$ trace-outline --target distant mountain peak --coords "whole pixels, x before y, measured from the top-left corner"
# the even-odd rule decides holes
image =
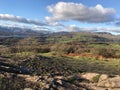
[[[110,32],[95,32],[98,34],[103,34],[112,35]]]
[[[30,36],[38,36],[50,33],[49,31],[45,31],[41,30],[37,31],[39,30],[34,30],[26,28],[25,30],[25,28],[13,27],[4,27],[0,26],[0,36],[8,36],[6,37],[11,36],[20,36],[18,37],[25,36],[23,37]]]

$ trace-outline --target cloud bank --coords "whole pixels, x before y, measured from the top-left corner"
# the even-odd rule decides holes
[[[79,27],[75,25],[71,25],[64,27],[64,31],[73,32],[77,32],[81,31],[85,32],[83,31],[90,32],[100,32],[98,31],[105,32],[113,32],[120,33],[120,27],[114,27],[110,28],[106,27]]]
[[[100,23],[113,21],[115,17],[115,10],[112,8],[105,8],[101,5],[99,5],[99,4],[94,7],[88,7],[82,4],[80,4],[69,2],[59,2],[55,5],[51,5],[47,7],[48,11],[53,15],[50,17],[49,16],[45,17],[46,20],[50,22],[63,21],[70,20],[74,20],[82,22],[95,23]]]
[[[28,19],[18,16],[16,16],[8,14],[0,14],[0,20],[4,20],[16,22],[22,23],[31,24],[43,26],[47,24],[44,23],[36,20],[32,20]]]

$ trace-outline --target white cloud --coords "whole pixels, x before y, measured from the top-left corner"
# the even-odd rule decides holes
[[[40,25],[41,26],[46,25],[46,24],[40,21],[28,19],[18,16],[16,16],[8,14],[0,14],[0,20],[4,20],[16,22],[24,23],[29,24]]]
[[[80,28],[75,25],[69,25],[69,26],[65,28],[69,31],[80,31]]]
[[[98,28],[98,30],[110,32],[116,32],[120,33],[120,28],[119,27],[107,28],[103,28],[105,27],[101,28]]]
[[[93,32],[97,30],[97,28],[96,28],[92,27],[94,28],[90,27],[91,28],[87,27],[89,28],[83,28],[85,27],[82,28],[75,25],[70,25],[65,27],[64,26],[64,30],[70,32],[75,32],[82,31],[89,32]]]
[[[13,27],[17,28],[28,29],[34,30],[37,31],[35,30],[42,31],[40,30],[44,31],[48,31],[52,29],[49,29],[49,26],[44,26],[36,25],[32,24],[34,25],[28,24],[20,23],[8,21],[6,22],[0,21],[0,27],[4,27],[15,28]]]
[[[81,31],[86,32],[111,32],[120,33],[120,27],[114,27],[110,28],[106,27],[79,27],[75,25],[68,25],[70,26],[66,26],[61,30],[71,32],[77,32]]]
[[[48,24],[51,26],[57,26],[61,25],[57,22],[53,22]]]
[[[112,8],[105,8],[101,5],[99,5],[99,4],[94,7],[88,7],[82,4],[80,4],[69,2],[59,2],[55,5],[52,5],[47,7],[48,11],[53,15],[50,17],[49,16],[45,17],[45,19],[52,23],[58,21],[70,20],[74,20],[82,22],[95,23],[99,23],[113,21],[115,16],[115,10]]]

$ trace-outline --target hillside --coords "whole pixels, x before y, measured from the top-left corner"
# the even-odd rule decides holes
[[[113,34],[102,32],[100,33],[96,32],[98,33],[94,32],[92,33],[90,32],[57,32],[59,33],[54,33],[50,35],[48,39],[56,41],[60,42],[58,41],[67,42],[75,41],[79,41],[83,42],[81,41],[86,42],[119,42],[120,40],[120,36],[118,35],[111,35]]]
[[[108,33],[104,33],[76,32],[59,32],[57,33],[51,33],[37,36],[21,37],[12,36],[8,37],[0,37],[0,89],[3,90],[7,90],[8,88],[11,90],[65,90],[101,90],[110,89],[115,90],[120,89],[119,81],[120,79],[120,40],[119,36],[116,36]]]

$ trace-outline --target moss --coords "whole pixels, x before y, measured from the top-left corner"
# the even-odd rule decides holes
[[[92,78],[92,80],[95,84],[96,83],[99,81],[100,75],[96,75],[96,76]]]

